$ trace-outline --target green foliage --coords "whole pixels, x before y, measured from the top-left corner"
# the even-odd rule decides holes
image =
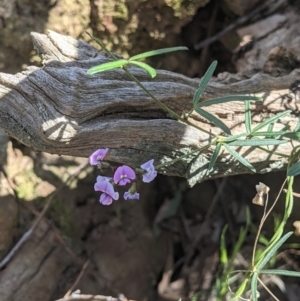
[[[136,55],[127,60],[123,59],[118,59],[105,48],[101,41],[94,39],[112,59],[112,61],[89,69],[87,73],[92,74],[112,70],[116,68],[122,68],[134,82],[163,109],[173,118],[208,134],[212,137],[209,143],[182,156],[156,166],[157,169],[176,162],[192,157],[191,164],[191,170],[197,170],[200,175],[198,180],[213,173],[215,164],[223,150],[227,151],[232,157],[253,172],[256,172],[254,166],[238,153],[235,148],[247,147],[258,148],[270,153],[271,151],[261,146],[274,146],[286,143],[292,143],[292,140],[300,141],[300,121],[292,132],[286,127],[278,131],[274,130],[275,123],[292,111],[289,110],[279,113],[265,120],[253,127],[251,114],[250,101],[262,101],[261,97],[240,95],[226,96],[208,100],[201,100],[205,90],[217,66],[216,60],[212,63],[201,80],[191,102],[191,110],[182,117],[162,103],[135,78],[126,67],[132,64],[146,71],[152,78],[156,76],[156,70],[145,63],[137,61],[151,56],[168,53],[172,51],[187,50],[187,47],[177,47],[155,50]],[[285,201],[285,208],[282,220],[278,220],[273,236],[269,240],[260,234],[264,221],[271,211],[265,212],[257,232],[256,241],[253,248],[253,256],[251,268],[246,272],[242,282],[233,294],[232,300],[238,300],[248,290],[250,284],[251,297],[254,301],[258,299],[257,287],[261,274],[269,274],[296,277],[300,277],[300,273],[292,271],[269,269],[264,269],[268,262],[272,261],[279,249],[292,234],[292,232],[284,233],[284,228],[293,208],[293,177],[300,174],[300,147],[295,147],[289,158],[287,174],[287,189]],[[221,276],[216,279],[217,300],[223,300],[232,280],[229,276],[234,273],[233,266],[233,261],[245,241],[250,225],[250,218],[248,212],[246,227],[241,229],[239,236],[230,256],[227,251],[225,238],[227,227],[223,229],[220,240],[220,262],[223,268]],[[236,135],[232,135],[231,131],[227,125],[217,117],[202,108],[221,104],[232,101],[243,101],[245,105],[245,131]],[[221,135],[213,133],[191,123],[188,117],[195,112],[219,128],[224,133]],[[177,195],[172,202],[166,218],[175,214],[181,201],[181,196]],[[215,147],[210,161],[199,165],[198,158],[203,159],[202,151]],[[256,248],[258,240],[266,246],[263,250]],[[275,153],[285,158],[286,154]],[[203,172],[204,165],[208,168]]]
[[[153,78],[157,75],[156,70],[147,64],[146,63],[138,62],[138,60],[147,58],[153,56],[159,55],[176,51],[183,50],[188,50],[188,48],[186,47],[173,47],[171,48],[167,48],[151,51],[146,52],[138,55],[133,56],[127,60],[125,59],[114,60],[114,61],[106,63],[90,68],[86,73],[90,75],[119,68],[123,68],[129,65],[133,65],[138,67],[144,70]]]

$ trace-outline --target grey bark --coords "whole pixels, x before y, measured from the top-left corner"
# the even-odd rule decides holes
[[[186,125],[171,118],[133,82],[127,76],[121,69],[87,76],[86,71],[93,66],[109,61],[106,54],[83,42],[50,31],[48,35],[32,33],[32,38],[35,48],[42,57],[44,66],[42,68],[30,67],[24,72],[13,75],[0,73],[0,125],[8,134],[37,151],[43,151],[56,154],[88,157],[95,149],[109,147],[107,159],[114,162],[126,164],[136,167],[150,159],[155,159],[155,164],[164,163],[205,145],[211,140],[210,136],[190,126]],[[275,125],[276,130],[286,126],[292,129],[298,121],[298,113],[299,105],[294,94],[288,89],[299,77],[299,69],[295,69],[287,75],[276,77],[259,72],[248,79],[240,74],[234,75],[224,73],[211,80],[202,100],[229,95],[253,95],[262,96],[265,101],[261,104],[252,104],[253,120],[254,125],[271,116],[288,108],[293,110]],[[142,70],[130,66],[130,71],[161,101],[179,114],[189,111],[192,105],[192,97],[199,84],[199,79],[192,79],[169,71],[159,70],[156,78],[152,79]],[[204,176],[213,151],[209,149],[198,156],[191,156],[158,171],[165,174],[186,177],[191,185],[202,179],[248,172],[246,168],[235,161],[224,151],[215,167],[213,174]],[[244,131],[244,104],[240,102],[231,102],[227,104],[211,106],[208,110],[224,121],[235,134]],[[285,168],[287,161],[274,154],[269,154],[257,149],[239,148],[238,152],[254,165],[258,172],[266,172]],[[221,133],[218,129],[202,118],[193,114],[190,121],[214,133]],[[292,149],[291,143],[269,148],[288,155]],[[290,95],[287,102],[285,95]]]

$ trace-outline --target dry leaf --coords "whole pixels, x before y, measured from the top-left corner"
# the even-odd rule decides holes
[[[294,234],[297,236],[300,236],[300,221],[295,221],[293,224],[293,225],[295,228]]]
[[[256,185],[256,189],[257,193],[255,197],[252,199],[252,203],[256,205],[263,206],[264,206],[264,200],[263,195],[268,193],[270,189],[270,188],[263,183],[261,182],[260,181],[258,185]]]

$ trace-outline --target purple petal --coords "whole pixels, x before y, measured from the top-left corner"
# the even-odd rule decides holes
[[[128,166],[125,165],[118,167],[117,170],[116,170],[113,178],[115,183],[121,186],[124,186],[129,183],[136,178],[136,176],[134,170]]]
[[[132,180],[134,180],[136,177],[136,175],[134,171],[131,167],[124,165],[123,166],[123,173],[127,175],[127,179],[128,178]]]
[[[127,185],[127,184],[131,183],[131,180],[127,178],[124,178],[120,180],[118,184],[118,185],[123,186]]]
[[[101,176],[97,176],[96,181],[97,182],[105,181],[110,182],[110,180],[113,178],[109,177]]]
[[[89,158],[89,161],[90,165],[98,165],[99,163],[99,162],[103,160],[105,156],[108,151],[108,148],[104,149],[99,149],[97,150],[93,153],[92,154]]]
[[[99,200],[101,204],[105,205],[109,205],[112,204],[113,200],[110,196],[104,193],[102,193],[100,197],[100,200]]]
[[[155,169],[154,168],[153,163],[154,163],[154,159],[152,159],[143,164],[141,166],[142,169],[147,170],[151,168]]]
[[[157,175],[157,171],[155,169],[154,164],[153,166],[154,159],[152,159],[142,165],[141,164],[141,168],[145,170],[146,171],[143,175],[143,177],[142,181],[146,183],[148,183],[152,181]]]
[[[95,183],[94,188],[95,191],[100,191],[109,196],[115,200],[117,200],[119,197],[119,193],[114,191],[113,185],[110,183],[106,181],[103,181]]]
[[[105,192],[106,188],[106,183],[109,183],[105,181],[99,181],[101,182],[96,182],[94,186],[94,190],[97,191]]]
[[[139,200],[139,193],[136,192],[133,194],[129,192],[125,192],[124,195],[124,199],[127,200],[127,199],[132,200],[134,199]]]

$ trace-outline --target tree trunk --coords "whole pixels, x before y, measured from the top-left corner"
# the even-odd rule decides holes
[[[110,149],[107,159],[114,162],[127,164],[136,167],[150,159],[155,159],[155,164],[161,164],[181,156],[206,144],[211,140],[211,136],[196,129],[171,118],[128,77],[122,69],[87,76],[86,71],[91,67],[109,61],[106,54],[83,42],[50,31],[48,35],[32,33],[33,44],[43,59],[43,68],[31,67],[26,71],[15,75],[0,73],[0,125],[8,134],[37,151],[42,151],[62,155],[69,155],[87,157],[96,149],[106,147]],[[248,78],[240,74],[234,75],[223,73],[211,80],[206,89],[203,100],[230,95],[254,95],[263,97],[263,103],[252,103],[251,108],[253,115],[253,126],[278,112],[291,108],[291,112],[274,125],[276,130],[286,127],[293,129],[298,120],[299,105],[296,101],[296,95],[291,92],[290,88],[299,77],[299,69],[295,69],[288,74],[276,77],[260,72]],[[163,103],[179,114],[190,111],[192,104],[192,97],[199,84],[199,79],[191,79],[182,75],[158,69],[158,76],[152,80],[142,69],[130,67],[130,71]],[[199,155],[190,156],[174,164],[165,167],[158,171],[165,174],[186,177],[191,185],[208,177],[214,177],[249,172],[246,168],[234,160],[224,151],[217,162],[213,174],[205,175],[213,150],[209,149]],[[208,111],[224,121],[234,134],[244,132],[244,103],[237,101],[209,107]],[[287,161],[273,153],[267,153],[257,148],[243,148],[236,149],[242,155],[261,173],[285,168]],[[220,130],[194,113],[189,120],[193,123],[212,133],[221,134]],[[292,145],[288,143],[268,149],[288,155],[292,149]]]

